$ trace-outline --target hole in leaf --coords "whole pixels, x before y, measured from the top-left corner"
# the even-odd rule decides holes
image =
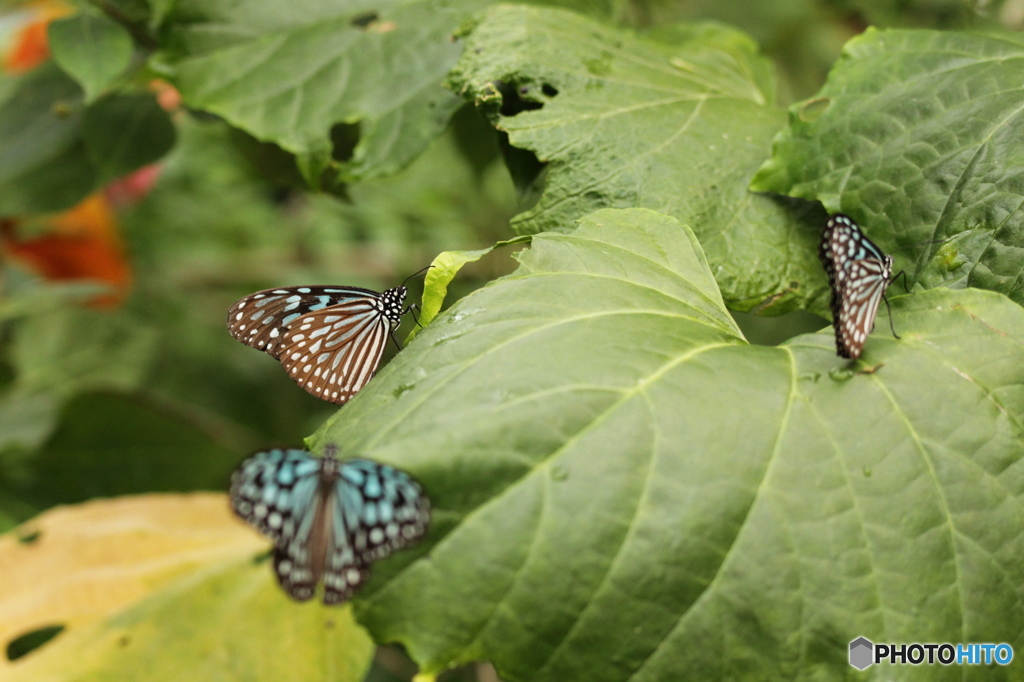
[[[525,85],[520,87],[501,81],[495,81],[491,83],[501,96],[501,106],[499,111],[502,116],[511,117],[528,110],[535,110],[543,107],[543,102],[527,99],[532,91],[531,86]]]
[[[545,96],[549,97],[553,97],[558,95],[558,90],[553,86],[545,82],[542,87],[542,92]]]
[[[39,530],[29,532],[19,535],[18,542],[25,545],[30,545],[35,543],[41,538],[42,534]]]
[[[14,661],[26,655],[50,641],[65,629],[65,625],[49,625],[18,636],[9,642],[6,649],[6,656],[9,661]]]
[[[330,137],[332,145],[332,150],[331,155],[334,160],[343,162],[349,160],[353,157],[355,149],[360,139],[360,127],[358,123],[339,123],[332,126],[330,133]]]
[[[373,10],[358,15],[350,20],[350,25],[356,28],[365,30],[368,27],[373,23],[379,20],[379,14]]]

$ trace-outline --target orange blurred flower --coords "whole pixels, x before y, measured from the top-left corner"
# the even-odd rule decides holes
[[[148,193],[158,178],[159,166],[151,165],[108,184],[103,190],[91,195],[74,207],[62,213],[22,218],[0,218],[0,242],[7,256],[20,262],[48,280],[89,280],[108,284],[113,291],[96,297],[90,302],[99,308],[120,305],[130,289],[132,273],[120,235],[114,210],[135,203]],[[72,13],[72,7],[64,3],[46,0],[27,6],[25,22],[15,33],[2,60],[3,71],[22,72],[34,68],[49,57],[47,28],[50,21]],[[162,105],[169,110],[177,108],[181,102],[176,90],[167,83],[154,81],[153,86]],[[23,237],[28,228],[35,236]]]
[[[12,219],[0,220],[0,242],[9,256],[23,263],[48,280],[91,280],[108,284],[114,290],[96,297],[91,303],[97,307],[115,307],[123,301],[131,285],[132,275],[120,238],[111,204],[105,193],[99,192],[90,196],[73,208],[61,213],[36,218],[31,221],[45,229],[45,235],[20,239],[18,233],[19,221]]]
[[[47,39],[47,28],[50,21],[72,13],[72,7],[61,2],[39,2],[28,6],[28,16],[25,24],[16,31],[3,59],[3,69],[8,72],[15,73],[26,71],[37,66],[49,57],[49,49]]]

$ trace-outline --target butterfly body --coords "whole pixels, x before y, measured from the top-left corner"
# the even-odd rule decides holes
[[[400,323],[408,290],[402,285],[381,293],[356,287],[324,286],[301,286],[263,290],[239,299],[229,310],[227,324],[232,336],[246,345],[261,350],[278,359],[295,382],[312,395],[339,404],[345,403],[366,384],[376,371],[389,335]]]
[[[278,583],[293,598],[302,602],[312,598],[320,581],[324,584],[323,603],[338,604],[348,600],[368,577],[372,563],[420,540],[426,532],[430,518],[429,501],[418,484],[406,472],[366,459],[337,460],[331,452],[320,459],[299,449],[276,449],[258,453],[241,464],[233,475],[230,495],[233,512],[274,541],[273,564]]]
[[[831,293],[831,306],[838,356],[855,359],[860,356],[864,343],[873,328],[879,305],[891,280],[893,260],[863,234],[854,221],[844,215],[837,214],[830,217],[823,232],[819,248],[819,256],[828,276]]]

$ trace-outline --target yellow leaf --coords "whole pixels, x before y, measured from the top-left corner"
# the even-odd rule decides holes
[[[373,644],[352,619],[350,609],[292,602],[276,587],[267,555],[267,542],[231,515],[226,495],[197,493],[178,495],[148,495],[98,501],[51,510],[0,539],[0,640],[5,646],[18,636],[50,626],[65,626],[53,640],[15,661],[0,661],[0,678],[16,680],[280,680],[361,680],[373,654]]]

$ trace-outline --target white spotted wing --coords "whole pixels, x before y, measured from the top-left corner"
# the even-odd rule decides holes
[[[389,334],[400,323],[407,291],[403,285],[381,293],[355,287],[304,286],[263,290],[240,299],[230,308],[227,322],[230,333],[240,342],[267,353],[278,359],[294,381],[313,396],[343,405],[370,380],[379,365]]]
[[[304,601],[313,597],[318,583],[324,583],[323,602],[336,605],[348,600],[367,578],[371,564],[400,548],[417,543],[426,532],[430,518],[429,501],[416,481],[403,471],[366,459],[336,460],[332,453],[318,459],[304,450],[275,449],[257,454],[243,462],[232,477],[231,502],[235,513],[273,540],[275,574],[281,587],[296,600]]]

